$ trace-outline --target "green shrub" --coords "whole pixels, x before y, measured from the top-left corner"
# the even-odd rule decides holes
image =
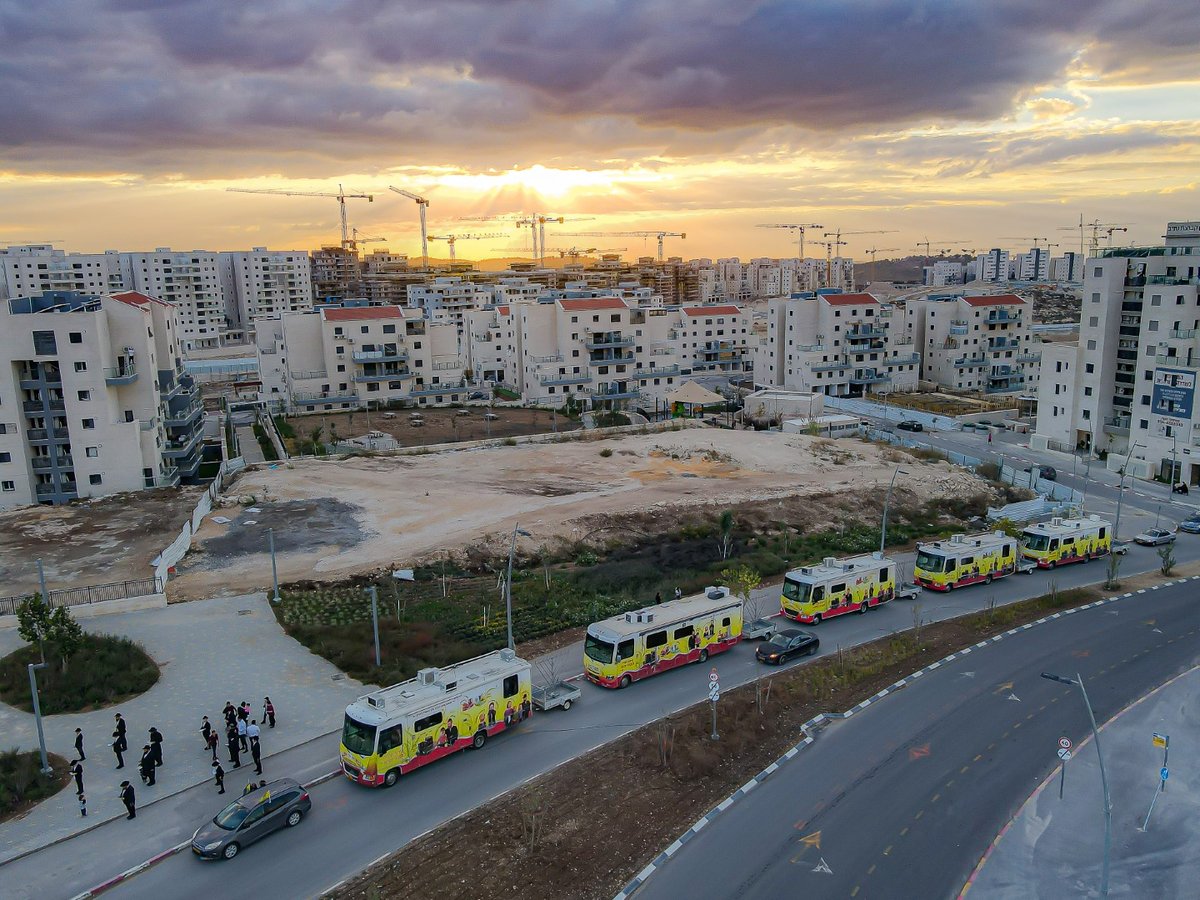
[[[50,645],[46,649],[47,668],[39,671],[37,677],[41,712],[46,715],[81,711],[116,704],[145,692],[159,679],[159,667],[140,646],[127,638],[84,633],[78,648],[71,656],[66,671],[62,671],[61,659]],[[27,665],[41,660],[38,648],[28,644],[0,660],[0,700],[27,711],[32,711]]]
[[[263,426],[256,422],[253,426],[253,432],[262,450],[264,457],[267,461],[277,461],[279,457],[273,442]]]
[[[613,450],[610,448],[606,448],[600,451],[600,456],[606,458],[610,458],[613,454]]]
[[[0,752],[0,823],[26,807],[54,795],[70,781],[66,760],[54,754],[48,754],[48,760],[54,772],[49,775],[42,774],[40,755],[37,751],[20,752],[16,748]]]
[[[293,439],[297,436],[293,427],[283,415],[275,415],[273,419],[277,429],[282,437],[286,439]]]

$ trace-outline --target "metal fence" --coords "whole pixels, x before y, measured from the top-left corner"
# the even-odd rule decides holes
[[[48,600],[51,607],[84,605],[99,602],[124,599],[160,593],[162,589],[157,576],[140,579],[48,591]],[[19,605],[33,594],[0,598],[0,615],[14,615]]]

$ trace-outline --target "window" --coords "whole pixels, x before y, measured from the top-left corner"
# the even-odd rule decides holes
[[[1144,380],[1153,381],[1153,370],[1144,370]]]
[[[503,684],[503,697],[510,698],[516,695],[519,690],[519,676],[514,674],[505,678]]]
[[[1102,277],[1103,271],[1102,267],[1094,267],[1094,277]]]
[[[663,646],[667,643],[667,632],[664,630],[649,634],[646,638],[646,649],[652,649]]]
[[[403,742],[402,737],[402,726],[398,725],[382,730],[379,735],[379,743],[378,752],[381,754],[393,749],[401,747]]]
[[[10,480],[6,480],[4,481],[0,481],[0,490],[7,492],[15,491],[15,482]]]
[[[631,658],[634,653],[634,639],[622,641],[617,645],[617,661]]]
[[[360,327],[360,330],[362,334],[368,334],[369,332],[369,326],[364,325]]]
[[[1091,299],[1093,303],[1099,303],[1101,300],[1101,294],[1098,292],[1093,292]]]
[[[34,349],[35,355],[42,355],[55,354],[57,351],[55,335],[54,331],[34,331],[32,334],[34,345]]]
[[[85,402],[90,400],[90,390],[78,390],[77,393],[78,400]]]
[[[1094,364],[1090,363],[1085,363],[1085,371],[1088,375],[1094,373]]]
[[[7,452],[0,452],[0,463],[7,463],[11,462],[11,453]]]
[[[85,429],[95,429],[95,422],[93,418],[86,418],[81,420],[82,427]]]
[[[393,324],[385,324],[382,329],[384,334],[396,334],[396,326]]]
[[[1161,302],[1162,298],[1161,295],[1152,295],[1151,300],[1151,307],[1161,306]]]
[[[83,340],[83,336],[81,332],[69,332],[69,342],[72,344],[82,344]]]
[[[678,641],[688,637],[694,633],[694,627],[690,624],[677,629],[673,632],[672,639]]]
[[[443,715],[441,711],[437,712],[415,721],[413,725],[414,732],[421,732],[437,726],[443,721]]]
[[[1084,396],[1092,396],[1093,391],[1093,387],[1084,387]],[[1056,389],[1058,387],[1056,384]]]
[[[87,370],[87,365],[85,361],[75,361],[74,364],[74,372],[83,372]]]
[[[1089,327],[1093,327],[1093,328],[1098,326],[1098,316],[1089,317]]]
[[[1139,420],[1139,428],[1142,430],[1148,430],[1148,420],[1144,420]]]
[[[97,485],[102,484],[102,475],[98,474],[91,474],[89,477],[89,483],[93,485]]]
[[[85,450],[86,457],[91,458],[98,458],[98,447],[92,446],[94,447],[86,447]]]
[[[885,567],[880,569],[879,574],[879,580],[882,582],[888,581],[890,576],[888,568]]]

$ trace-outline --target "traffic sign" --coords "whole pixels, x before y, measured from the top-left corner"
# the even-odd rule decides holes
[[[1070,750],[1066,748],[1060,748],[1057,752],[1060,759],[1066,762],[1073,756]]]
[[[1168,768],[1164,766],[1160,771],[1160,776],[1161,780],[1165,782],[1168,778],[1169,773]]]
[[[1063,737],[1059,739],[1059,744],[1060,748],[1067,749],[1069,750],[1072,746],[1072,742],[1067,737]]]
[[[710,672],[709,679],[710,677],[710,682],[718,682],[719,679],[717,670],[714,666]]]
[[[1167,749],[1169,745],[1169,736],[1157,733],[1152,733],[1152,740],[1153,746],[1165,749]]]

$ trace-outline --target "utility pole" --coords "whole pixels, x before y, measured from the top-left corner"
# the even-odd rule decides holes
[[[278,604],[281,600],[279,589],[273,528],[269,528],[269,541],[272,567],[273,585],[273,591],[272,602]]]
[[[888,512],[892,491],[897,475],[902,473],[907,474],[909,473],[897,466],[890,481],[888,490],[885,496],[885,501],[882,518],[880,548],[880,554],[883,555],[885,546],[888,516]]]
[[[505,590],[507,632],[507,645],[510,650],[515,650],[512,623],[512,571],[516,540],[518,534],[529,537],[531,536],[529,532],[520,529],[518,524],[514,523],[506,574]]]
[[[374,639],[375,663],[377,669],[381,664],[381,660],[378,621],[378,605],[377,588],[374,584],[365,589],[371,600]]]
[[[41,770],[43,774],[48,775],[52,774],[52,770],[48,763],[36,677],[36,670],[47,668],[47,663],[43,662],[27,664],[28,675],[30,683],[31,695],[39,741],[41,764]]]
[[[50,600],[47,588],[42,559],[38,557],[37,564],[42,600],[48,607],[50,604]]]
[[[1119,471],[1118,497],[1114,527],[1113,540],[1115,544],[1119,539],[1119,530],[1124,488],[1124,479],[1133,451],[1139,447],[1143,446],[1140,441],[1131,445],[1125,461]]]

